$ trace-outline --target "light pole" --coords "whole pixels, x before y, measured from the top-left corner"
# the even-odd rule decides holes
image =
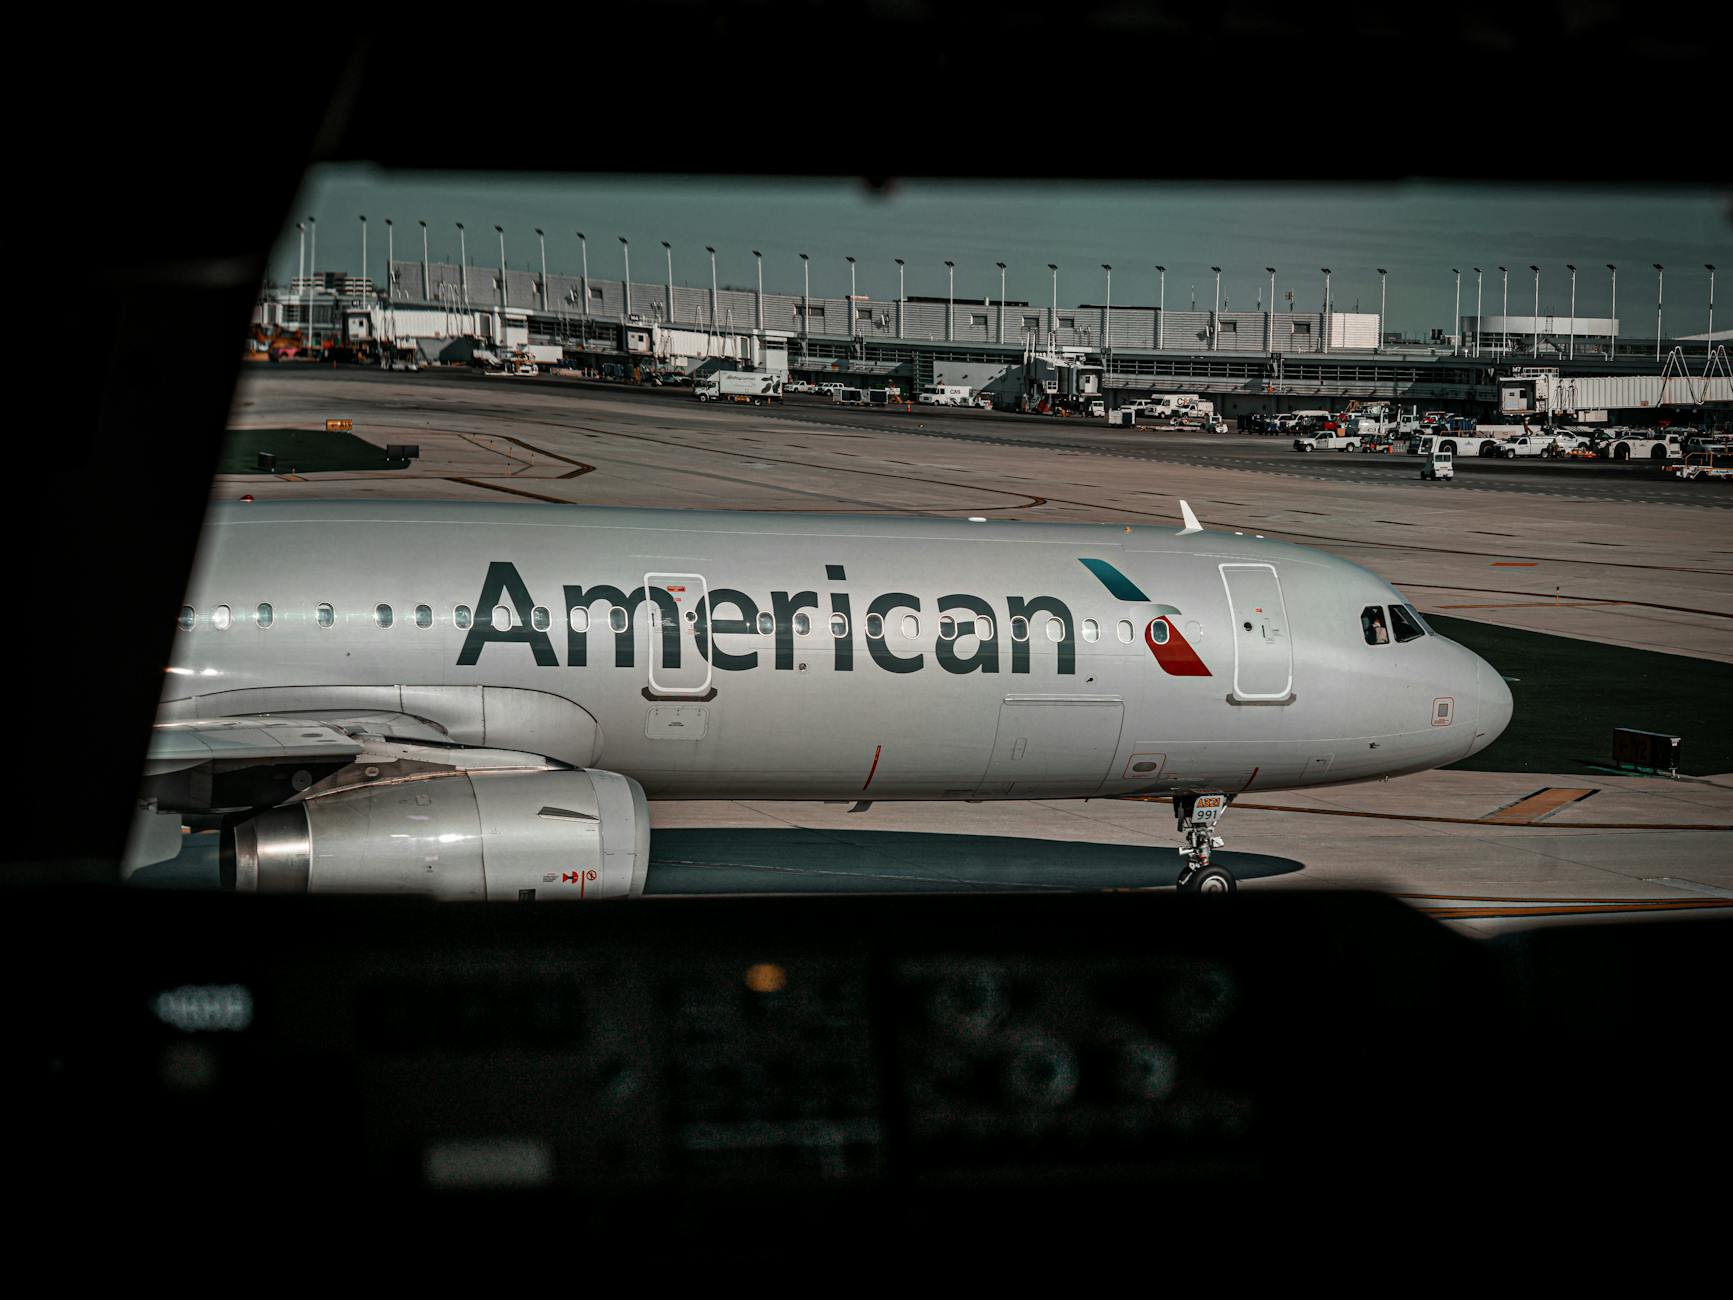
[[[1571,264],[1566,264],[1571,276],[1571,283],[1569,317],[1569,327],[1567,349],[1567,359],[1574,360],[1574,319],[1576,288],[1576,276],[1577,268]]]
[[[362,280],[366,282],[368,277],[367,219],[364,214],[359,214],[361,233],[361,250]]]
[[[710,257],[712,277],[712,293],[710,305],[710,321],[712,332],[717,332],[718,328],[717,324],[719,297],[715,257],[716,251],[713,246],[705,246],[706,250]]]
[[[663,240],[660,245],[664,248],[667,264],[667,307],[666,318],[670,328],[674,322],[674,295],[671,260],[671,246],[669,241]]]
[[[618,240],[622,246],[624,263],[624,300],[623,304],[625,318],[629,322],[633,314],[632,309],[629,252],[629,243],[626,237],[619,235]]]
[[[803,252],[798,254],[803,266],[802,346],[803,366],[807,359],[807,340],[809,332],[810,302],[810,279],[808,255]]]
[[[1274,327],[1275,285],[1276,267],[1265,267],[1270,277],[1270,293],[1267,312],[1267,336],[1268,350],[1272,355],[1274,352]]]
[[[1053,353],[1056,357],[1058,348],[1057,337],[1058,330],[1057,311],[1057,264],[1048,264],[1052,279],[1052,304],[1050,316],[1050,345]]]
[[[1165,266],[1157,265],[1159,276],[1158,291],[1157,328],[1156,346],[1158,351],[1163,349],[1164,345],[1165,287]]]
[[[1112,351],[1111,328],[1111,266],[1107,264],[1100,264],[1106,273],[1105,303],[1102,338],[1104,358],[1106,365],[1104,375],[1111,370],[1111,355]]]
[[[856,270],[856,260],[853,256],[845,255],[845,260],[848,264],[850,273],[850,290],[849,301],[847,310],[850,328],[851,345],[857,334],[858,326],[858,310],[855,303],[857,289]]]
[[[1664,280],[1664,269],[1663,264],[1652,264],[1657,273],[1657,318],[1656,341],[1656,360],[1658,364],[1661,359],[1661,344],[1663,328],[1662,319]]]
[[[548,289],[545,244],[545,234],[542,228],[535,228],[539,244],[542,276],[541,281],[542,312],[546,313],[548,309]]]
[[[1708,319],[1708,333],[1709,337],[1706,341],[1706,359],[1713,355],[1713,313],[1715,273],[1716,269],[1713,264],[1705,264],[1705,269],[1709,270]]]
[[[755,260],[757,280],[757,293],[756,316],[757,328],[762,332],[765,326],[765,319],[763,301],[763,289],[762,256],[761,250],[751,250]]]
[[[391,218],[383,219],[387,230],[388,242],[388,251],[386,275],[386,291],[388,297],[394,296],[393,274],[394,254],[394,226]]]
[[[426,220],[419,220],[423,243],[423,256],[422,260],[423,274],[423,302],[429,302],[433,301],[430,282],[428,242],[428,226]]]
[[[1616,264],[1605,264],[1611,275],[1611,303],[1609,323],[1609,360],[1616,358],[1617,336],[1616,293]]]
[[[456,227],[460,235],[460,252],[461,300],[466,309],[469,301],[467,279],[467,260],[465,228],[463,222],[456,222]]]
[[[1460,300],[1460,270],[1453,267],[1453,274],[1455,278],[1455,306],[1453,318],[1453,334],[1455,341],[1453,349],[1453,355],[1460,355],[1461,349]]]
[[[1532,326],[1533,332],[1532,355],[1538,358],[1539,324],[1538,305],[1540,274],[1539,266],[1531,264],[1530,269],[1534,276],[1534,301]]]
[[[316,240],[316,218],[310,215],[307,218],[309,230],[310,254],[309,263],[308,300],[308,338],[310,344],[314,341],[313,322],[314,296],[313,283],[317,277]]]
[[[502,307],[509,307],[509,292],[507,278],[505,247],[502,227],[496,224],[495,229],[499,237],[500,257],[500,284],[502,297],[501,302]]]
[[[1474,267],[1476,278],[1476,335],[1473,354],[1477,359],[1480,354],[1480,344],[1482,329],[1482,268]]]
[[[947,341],[954,341],[954,262],[950,260],[945,260],[948,277],[947,302]]]
[[[903,258],[895,257],[891,261],[896,263],[896,336],[903,337]]]
[[[1501,271],[1502,283],[1502,307],[1503,313],[1501,339],[1501,354],[1509,354],[1508,278],[1508,269],[1502,265],[1497,268]]]
[[[306,228],[304,223],[298,221],[297,228],[299,235],[299,257],[297,282],[304,294],[307,283],[306,276]],[[304,342],[310,339],[310,303],[308,309],[308,319],[304,321],[302,334]]]
[[[590,294],[587,271],[587,241],[583,231],[574,231],[580,243],[581,259],[581,289],[583,300],[583,316],[586,320],[589,314]],[[586,347],[588,335],[586,327],[585,334]]]
[[[1378,336],[1376,350],[1381,352],[1384,348],[1385,334],[1385,324],[1387,273],[1387,268],[1376,268],[1380,278],[1380,309],[1378,317]]]
[[[1001,294],[999,310],[998,331],[998,342],[1002,345],[1005,341],[1005,313],[1006,277],[1007,265],[1001,261],[995,263],[1001,274]]]
[[[1215,308],[1212,316],[1211,331],[1211,350],[1219,350],[1221,299],[1221,268],[1213,265],[1211,269],[1215,276]]]
[[[1321,342],[1321,350],[1327,352],[1329,348],[1330,331],[1331,325],[1330,313],[1331,269],[1326,267],[1321,269],[1325,277],[1324,288],[1324,301],[1323,338]]]

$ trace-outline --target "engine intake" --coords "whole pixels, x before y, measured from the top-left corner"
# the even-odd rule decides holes
[[[638,896],[647,872],[650,835],[646,797],[639,783],[617,773],[595,770],[461,772],[341,790],[268,810],[228,828],[225,858],[233,863],[233,887],[240,892],[275,893],[335,892],[427,894],[446,899],[571,900]]]

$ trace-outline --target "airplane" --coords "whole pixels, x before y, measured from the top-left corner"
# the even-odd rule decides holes
[[[1053,799],[1162,794],[1173,798],[1186,892],[1232,892],[1234,875],[1211,860],[1221,816],[1239,794],[1379,779],[1445,765],[1485,749],[1510,722],[1512,694],[1491,664],[1432,630],[1398,591],[1370,571],[1311,548],[1202,527],[1183,501],[1184,528],[476,503],[345,502],[213,505],[179,623],[140,798],[128,869],[175,856],[186,815],[222,816],[224,885],[245,892],[418,892],[448,898],[584,901],[641,894],[648,869],[648,798],[849,801]]]

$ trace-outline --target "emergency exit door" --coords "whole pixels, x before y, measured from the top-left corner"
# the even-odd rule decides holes
[[[1226,564],[1219,566],[1226,586],[1233,626],[1235,656],[1234,695],[1241,700],[1280,701],[1288,699],[1292,686],[1292,649],[1279,578],[1273,566],[1266,564]]]

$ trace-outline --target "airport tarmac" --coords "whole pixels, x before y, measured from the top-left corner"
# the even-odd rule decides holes
[[[892,412],[793,400],[778,409],[698,404],[685,389],[639,390],[564,381],[254,366],[244,371],[230,424],[237,429],[322,428],[326,418],[352,419],[356,435],[374,444],[416,442],[421,456],[402,470],[304,472],[279,460],[276,474],[220,474],[214,497],[525,500],[631,506],[1177,524],[1182,497],[1208,526],[1316,546],[1371,568],[1401,588],[1422,611],[1591,643],[1676,655],[1674,674],[1702,673],[1702,716],[1717,729],[1733,730],[1724,665],[1733,663],[1733,493],[1723,485],[1678,484],[1649,466],[1466,461],[1456,483],[1423,483],[1413,458],[1291,452],[1288,439],[1139,430],[938,407]],[[1373,886],[1396,893],[1456,923],[1479,929],[1610,910],[1680,911],[1733,906],[1733,776],[1695,770],[1691,780],[1586,773],[1563,752],[1558,772],[1439,771],[1367,786],[1329,787],[1238,802],[1224,823],[1224,860],[1253,888]],[[1169,886],[1180,863],[1168,805],[1103,800],[978,804],[877,804],[862,814],[816,804],[658,803],[652,809],[658,879],[670,889],[727,892],[904,888],[1144,888]],[[1642,725],[1644,685],[1632,677],[1630,725]],[[1043,842],[1025,855],[991,841]]]

